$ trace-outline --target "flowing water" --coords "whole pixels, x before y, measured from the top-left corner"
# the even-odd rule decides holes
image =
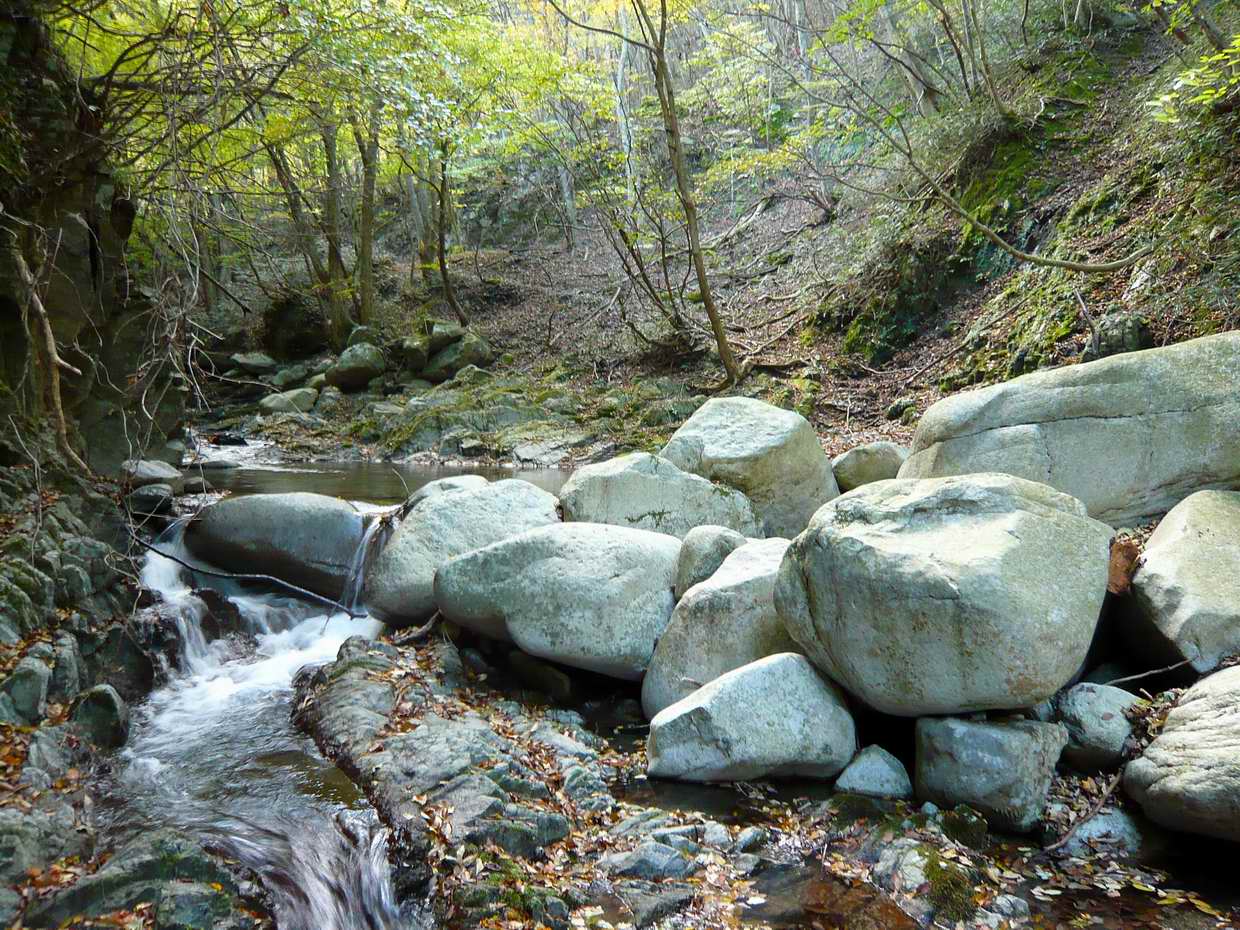
[[[426,916],[396,904],[386,858],[386,832],[354,787],[291,723],[292,678],[302,666],[331,661],[348,636],[376,634],[378,622],[326,614],[322,607],[274,594],[256,594],[203,575],[192,580],[224,593],[240,613],[244,632],[208,642],[201,626],[208,608],[194,593],[189,572],[174,561],[149,552],[142,573],[142,584],[158,595],[178,625],[182,654],[167,683],[135,710],[130,738],[115,767],[105,830],[118,843],[152,828],[172,828],[247,866],[262,879],[282,930],[373,930],[430,926]],[[390,468],[347,466],[338,469],[232,469],[212,481],[241,491],[312,490],[374,503],[390,503],[447,471],[403,469],[398,480]],[[377,547],[369,531],[360,545],[344,603],[357,604],[367,554]],[[192,562],[181,542],[181,525],[174,525],[157,542],[160,550]],[[540,485],[557,489],[564,479],[563,472],[539,473]]]

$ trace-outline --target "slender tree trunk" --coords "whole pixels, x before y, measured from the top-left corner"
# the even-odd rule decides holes
[[[350,289],[350,277],[342,252],[342,212],[341,202],[343,181],[338,152],[338,126],[333,119],[320,119],[320,130],[327,170],[327,183],[322,202],[322,226],[327,249],[328,286],[331,290],[331,317],[329,321],[330,335],[333,343],[337,348],[344,347],[354,321],[347,302]]]
[[[358,280],[358,321],[365,324],[374,318],[375,290],[373,261],[379,145],[379,132],[381,105],[376,101],[372,106],[365,128],[354,120],[353,131],[362,164],[362,180],[360,198],[356,267]]]
[[[449,155],[448,145],[444,142],[441,146],[439,162],[438,183],[437,239],[437,257],[441,280],[445,298],[461,325],[468,324],[468,319],[457,299],[448,271],[446,256],[446,245],[450,191],[447,170]]]
[[[672,79],[666,55],[666,33],[667,19],[666,0],[660,0],[660,20],[657,28],[641,0],[632,0],[646,28],[650,42],[648,52],[664,124],[668,149],[679,199],[684,211],[690,253],[702,300],[729,383],[739,383],[741,373],[712,293],[701,243],[699,216],[685,159]]]
[[[571,253],[576,249],[576,228],[578,220],[572,179],[566,166],[561,163],[558,168],[558,177],[565,218],[564,230],[567,249]]]
[[[627,104],[627,76],[629,44],[622,41],[615,72],[616,117],[619,130],[621,149],[624,155],[624,167],[630,199],[636,199],[636,177],[634,159],[633,131]],[[627,32],[627,16],[622,5],[618,12],[621,33]]]

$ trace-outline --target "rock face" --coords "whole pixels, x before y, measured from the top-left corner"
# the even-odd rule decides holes
[[[576,469],[559,493],[567,521],[605,523],[655,531],[682,538],[693,528],[704,525],[724,526],[748,536],[757,535],[758,529],[750,501],[741,492],[717,485],[697,475],[685,472],[667,460],[646,453],[638,452]]]
[[[358,343],[347,348],[332,367],[326,373],[326,383],[345,391],[355,391],[363,389],[375,378],[382,374],[386,367],[382,352],[371,343]]]
[[[900,477],[923,478],[998,470],[1049,484],[1084,501],[1091,515],[1114,526],[1131,525],[1163,513],[1197,489],[1240,487],[1240,396],[1233,387],[1240,379],[1240,332],[1230,332],[1151,350],[1127,353],[1085,364],[1038,372],[993,386],[952,396],[932,406],[918,425],[910,457],[901,470]],[[1136,448],[1142,454],[1121,454]]]
[[[802,531],[817,508],[839,494],[829,461],[808,421],[798,414],[748,397],[713,398],[697,410],[674,434],[660,454],[682,469],[740,490],[749,497],[766,536],[791,537]]]
[[[877,745],[871,745],[859,752],[837,779],[835,786],[836,791],[875,797],[906,799],[913,797],[912,784],[904,765],[888,751]]]
[[[953,719],[923,718],[916,725],[916,797],[944,806],[967,804],[984,814],[992,827],[1019,833],[1029,831],[1039,819],[1054,774],[1055,764],[1067,739],[1065,731],[1057,725],[1028,721],[1004,723],[984,723]]]
[[[681,542],[673,536],[605,524],[565,523],[535,529],[453,559],[442,567],[435,578],[435,602],[448,620],[495,638],[510,637],[520,648],[534,656],[624,679],[639,680],[645,672],[657,641],[666,628],[673,610],[672,585]]]
[[[841,493],[846,492],[868,483],[897,477],[900,468],[909,455],[909,449],[887,440],[870,443],[851,449],[832,460],[833,472]]]
[[[327,597],[340,598],[363,535],[364,518],[351,504],[332,497],[301,492],[280,494],[261,494],[227,498],[207,508],[185,528],[185,543],[193,554],[227,571],[269,574]]]
[[[262,410],[269,413],[286,412],[308,412],[314,408],[319,396],[319,391],[312,388],[301,388],[266,396],[258,404]]]
[[[776,575],[789,542],[780,538],[749,542],[732,552],[710,578],[691,588],[676,606],[670,622],[656,647],[642,687],[642,705],[647,717],[651,717],[725,673],[759,659],[779,653],[797,651],[775,610],[773,593]]]
[[[1132,725],[1124,713],[1140,703],[1135,696],[1119,688],[1105,685],[1081,683],[1060,694],[1056,700],[1056,718],[1067,729],[1068,744],[1064,751],[1064,758],[1069,764],[1083,771],[1113,768],[1122,761],[1124,746],[1132,731]]]
[[[768,776],[801,776],[830,778],[846,766],[856,751],[856,729],[839,690],[821,676],[803,656],[786,652],[759,660],[727,673],[659,713],[652,722],[647,744],[649,775],[704,782],[746,780]]]
[[[1240,741],[1240,667],[1231,667],[1211,675],[1190,688],[1168,715],[1163,730],[1140,757],[1126,766],[1123,785],[1152,821],[1173,829],[1240,841],[1240,754],[1235,750]]]
[[[775,589],[776,606],[792,638],[827,675],[879,711],[906,716],[1031,707],[1052,695],[1070,680],[1084,660],[1099,616],[1107,581],[1110,529],[1086,516],[1082,504],[1046,486],[1005,475],[989,474],[947,479],[887,481],[864,486],[822,508],[786,554]]]
[[[414,505],[368,570],[362,597],[372,613],[391,625],[399,626],[427,620],[435,611],[434,584],[435,572],[449,559],[534,528],[558,522],[556,497],[523,480],[508,479],[478,487],[470,480],[462,490],[437,489],[438,493],[420,490]]]
[[[747,538],[734,530],[716,526],[699,526],[685,534],[678,562],[674,590],[677,601],[692,587],[710,577],[733,551],[748,542]]]
[[[1240,492],[1204,491],[1189,496],[1169,512],[1148,541],[1131,585],[1153,655],[1168,664],[1187,659],[1198,673],[1210,672],[1224,658],[1240,650]]]

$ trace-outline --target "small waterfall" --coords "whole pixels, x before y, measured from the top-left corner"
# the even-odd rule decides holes
[[[381,515],[374,515],[367,521],[357,548],[352,559],[348,576],[341,599],[341,604],[349,610],[355,612],[360,609],[366,569],[371,559],[382,550],[393,531],[393,524]]]
[[[113,777],[117,805],[104,828],[118,842],[152,827],[171,827],[197,837],[203,845],[245,864],[260,877],[273,898],[277,923],[284,930],[381,930],[422,925],[417,915],[402,914],[396,904],[387,861],[387,831],[359,795],[342,802],[338,774],[291,724],[292,678],[301,667],[333,659],[346,637],[377,634],[380,624],[368,618],[361,620],[277,593],[264,593],[225,579],[198,574],[178,562],[199,566],[184,544],[184,523],[173,524],[157,539],[141,570],[142,584],[160,597],[160,614],[174,620],[182,643],[180,668],[135,711],[131,737]],[[246,635],[209,640],[201,627],[209,606],[195,591],[204,585],[224,595],[237,609]],[[384,521],[371,519],[358,546],[343,603],[353,609],[359,601],[365,567],[375,545],[383,545]]]

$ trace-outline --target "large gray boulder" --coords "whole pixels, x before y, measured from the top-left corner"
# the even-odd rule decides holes
[[[326,383],[347,392],[362,390],[374,379],[385,372],[386,364],[381,350],[371,343],[358,343],[347,348],[335,363],[326,373]]]
[[[258,352],[233,354],[230,358],[231,363],[246,373],[253,375],[263,375],[270,374],[276,371],[278,363],[268,355]]]
[[[775,587],[775,604],[792,638],[826,674],[880,712],[912,716],[1034,706],[1068,683],[1085,659],[1105,594],[1111,529],[1087,517],[1081,503],[1046,486],[1007,475],[974,475],[921,481],[894,480],[861,487],[822,508],[788,550]]]
[[[319,396],[319,391],[312,388],[299,388],[280,393],[269,395],[261,399],[258,406],[266,413],[274,413],[287,412],[291,413],[308,412],[314,408]]]
[[[694,527],[709,525],[724,526],[748,536],[758,535],[758,528],[751,503],[744,494],[684,471],[665,459],[642,452],[635,452],[602,462],[584,466],[574,471],[559,493],[567,521],[605,523],[651,530],[682,538]]]
[[[839,689],[822,677],[802,655],[788,653],[772,655],[729,672],[662,711],[652,720],[647,745],[649,775],[702,782],[747,780],[769,776],[796,776],[830,778],[845,768],[857,749],[855,727]]]
[[[802,416],[755,399],[741,397],[713,398],[700,407],[673,435],[660,454],[681,469],[740,490],[749,497],[766,536],[791,538],[802,530],[817,509],[839,493],[830,462],[809,422]]]
[[[463,482],[464,488],[427,493],[424,488],[415,495],[415,503],[367,571],[362,597],[371,613],[390,625],[401,626],[426,620],[435,612],[434,584],[435,572],[450,559],[534,528],[558,522],[557,497],[529,483],[515,478],[477,486],[473,481]]]
[[[1069,682],[1086,657],[1106,591],[1110,528],[1087,517],[1082,504],[1046,486],[1005,475],[989,474],[955,478],[886,481],[864,486],[824,506],[787,551],[776,586],[775,604],[792,638],[825,674],[883,713],[908,716],[1029,707],[1044,701]]]
[[[921,419],[900,478],[923,478],[997,470],[1049,484],[1084,501],[1091,515],[1114,526],[1133,525],[1163,513],[1197,489],[1240,487],[1240,371],[1240,332],[1230,332],[1173,345],[1035,373],[1000,384],[952,396],[933,405]]]
[[[327,597],[340,598],[350,575],[365,526],[365,518],[352,504],[332,497],[307,492],[259,494],[227,498],[206,508],[186,526],[184,540],[191,553],[221,569],[234,572],[268,574]]]
[[[1139,698],[1117,687],[1090,683],[1080,683],[1061,693],[1055,700],[1056,718],[1065,727],[1068,734],[1068,744],[1064,751],[1064,760],[1081,771],[1092,771],[1115,768],[1122,761],[1126,742],[1132,733],[1132,725],[1125,714],[1139,703]]]
[[[1240,842],[1240,712],[1240,665],[1219,671],[1192,686],[1169,713],[1162,731],[1139,758],[1126,765],[1123,784],[1128,794],[1141,805],[1146,815],[1152,820],[1171,829],[1217,837]]]
[[[114,749],[124,745],[128,737],[130,728],[130,714],[127,704],[111,685],[102,684],[83,692],[74,703],[71,713],[71,721],[90,743],[101,748]]]
[[[1186,660],[1201,674],[1213,670],[1223,658],[1240,652],[1240,492],[1202,491],[1187,497],[1167,514],[1148,541],[1131,584],[1144,634],[1142,638],[1154,658],[1166,665]]]
[[[642,708],[649,718],[728,671],[773,654],[798,651],[776,612],[773,593],[776,576],[789,541],[781,539],[767,539],[747,543],[730,554],[711,577],[691,588],[677,604],[669,624],[657,645],[642,686]]]
[[[877,441],[853,448],[831,460],[833,472],[841,493],[845,493],[868,483],[895,478],[909,454],[909,449],[889,441]]]
[[[700,526],[692,529],[685,535],[678,562],[674,590],[677,601],[693,586],[709,578],[732,552],[749,541],[745,536],[733,530],[718,526]]]
[[[529,531],[448,561],[435,577],[435,601],[445,618],[493,638],[509,638],[531,655],[627,680],[639,680],[647,668],[656,643],[668,625],[673,607],[672,584],[681,541],[668,535],[605,524],[562,523]]]
[[[916,723],[916,797],[947,807],[965,803],[983,814],[993,828],[1020,833],[1029,831],[1039,819],[1054,775],[1055,766],[1068,737],[1059,725],[1024,720],[1001,723],[974,722],[949,718],[923,718]]]

